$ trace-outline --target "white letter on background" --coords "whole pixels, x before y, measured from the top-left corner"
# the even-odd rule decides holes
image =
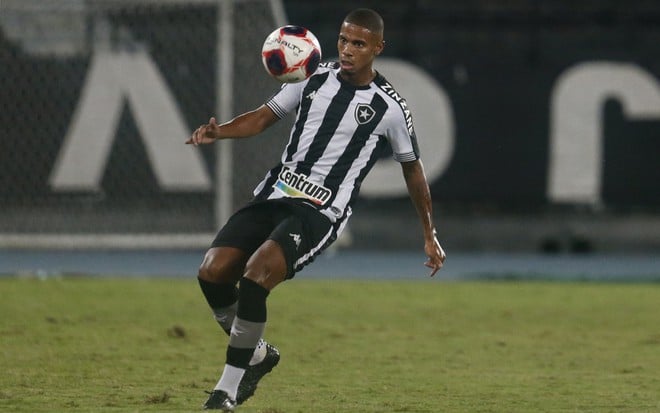
[[[553,91],[551,101],[549,166],[548,171],[548,197],[551,201],[598,205],[601,201],[601,186],[603,156],[602,143],[603,105],[609,99],[615,99],[620,102],[627,117],[634,119],[660,118],[660,88],[656,80],[648,72],[633,64],[609,62],[586,62],[570,68],[560,76]]]
[[[110,151],[125,98],[128,102],[145,145],[146,152],[160,186],[171,191],[210,190],[211,181],[199,152],[184,144],[185,139],[190,133],[172,95],[154,62],[146,52],[113,52],[101,51],[94,54],[79,103],[50,177],[50,184],[56,190],[98,190]]]

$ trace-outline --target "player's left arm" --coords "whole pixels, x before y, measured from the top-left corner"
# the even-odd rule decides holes
[[[434,224],[432,218],[432,201],[429,186],[426,178],[421,160],[417,160],[408,162],[402,162],[401,165],[404,177],[410,197],[414,205],[422,225],[424,237],[424,246],[425,252],[428,258],[425,265],[431,269],[430,276],[433,276],[443,265],[446,255],[437,238]]]

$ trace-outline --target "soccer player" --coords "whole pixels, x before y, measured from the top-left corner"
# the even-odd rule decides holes
[[[333,242],[347,224],[362,181],[376,161],[385,145],[390,144],[394,159],[400,162],[409,194],[421,221],[427,266],[432,277],[443,265],[445,254],[437,239],[432,217],[432,202],[417,144],[410,111],[405,101],[382,75],[373,69],[374,59],[384,50],[383,21],[378,13],[370,9],[355,9],[342,22],[338,39],[339,62],[323,64],[308,80],[298,83],[285,85],[262,106],[219,125],[214,118],[194,131],[186,143],[195,145],[208,144],[220,139],[234,139],[254,136],[292,112],[297,116],[279,163],[267,173],[254,191],[254,199],[234,214],[217,234],[200,267],[198,277],[201,289],[219,324],[229,335],[224,371],[203,408],[231,412],[254,393],[259,380],[278,363],[280,356],[277,350],[262,339],[267,317],[266,300],[270,292],[279,284],[292,277]]]

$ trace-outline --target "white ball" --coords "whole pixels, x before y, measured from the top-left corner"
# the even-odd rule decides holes
[[[304,27],[292,25],[288,25],[279,28],[272,32],[266,39],[262,48],[262,61],[267,72],[278,81],[286,83],[295,83],[305,80],[315,72],[321,60],[321,47],[315,35]]]

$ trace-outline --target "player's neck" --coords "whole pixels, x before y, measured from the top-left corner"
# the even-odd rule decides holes
[[[377,74],[373,68],[369,68],[369,69],[359,73],[353,73],[342,71],[338,72],[341,79],[350,84],[357,87],[366,86],[370,84],[375,78]]]

